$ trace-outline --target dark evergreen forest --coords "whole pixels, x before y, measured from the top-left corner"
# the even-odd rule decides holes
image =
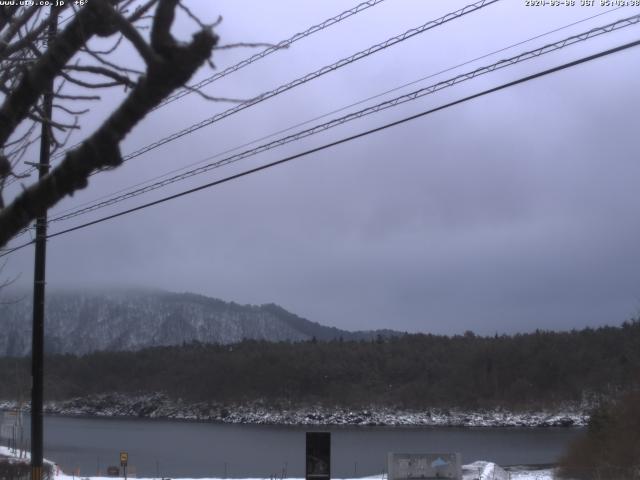
[[[314,341],[299,343],[246,341],[232,345],[189,344],[178,347],[156,347],[134,352],[99,352],[82,356],[56,355],[47,357],[45,367],[45,398],[51,401],[92,394],[117,392],[133,394],[163,392],[172,397],[194,402],[203,401],[230,403],[260,400],[275,406],[321,403],[330,406],[362,407],[380,405],[410,408],[441,407],[492,408],[499,406],[510,408],[545,407],[598,395],[610,396],[640,387],[640,321],[634,320],[620,326],[567,332],[538,331],[534,333],[483,337],[470,333],[451,337],[422,334],[409,334],[388,338],[380,336],[372,341]],[[29,358],[0,358],[0,398],[14,399],[20,395],[27,398],[30,373]]]

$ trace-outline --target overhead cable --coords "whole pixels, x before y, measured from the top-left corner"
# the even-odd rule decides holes
[[[358,13],[385,1],[383,0],[369,0],[326,20],[292,36],[273,45],[219,72],[214,74],[192,86],[182,89],[168,97],[156,107],[156,109],[183,97],[212,83],[257,61],[269,55],[278,51],[289,47],[297,41],[307,37],[338,23]]]
[[[185,96],[228,75],[262,59],[280,50],[287,48],[299,40],[303,39],[327,28],[385,1],[386,0],[369,0],[359,4],[352,8],[344,11],[286,39],[279,42],[217,73],[187,88],[182,89],[168,97],[152,110],[160,108],[165,105]],[[53,155],[51,159],[57,159],[65,155],[68,150],[78,147],[81,142]],[[19,175],[22,176],[27,175],[36,170],[32,167]],[[68,21],[71,16],[63,20]]]
[[[375,128],[370,129],[281,159],[261,166],[257,167],[190,189],[141,205],[76,226],[47,235],[48,239],[66,234],[160,204],[246,176],[300,158],[382,131],[466,102],[517,85],[582,64],[640,45],[640,39],[615,47],[554,67],[508,82],[442,105]],[[23,248],[33,243],[33,241],[7,250],[0,254],[0,258]]]
[[[108,199],[70,212],[50,219],[50,223],[66,220],[95,210],[109,206],[168,185],[209,171],[240,160],[330,129],[337,126],[417,99],[488,73],[514,65],[561,49],[566,47],[640,22],[640,14],[638,14],[564,39],[517,55],[431,85],[360,110],[281,138],[202,166]]]
[[[357,101],[331,111],[252,140],[187,165],[177,168],[156,176],[110,193],[76,205],[57,212],[60,215],[114,196],[168,176],[230,153],[295,129],[332,115],[381,97],[426,80],[504,51],[576,25],[600,16],[610,13],[624,7],[615,7],[615,8],[589,16],[575,22],[554,29],[482,55],[423,77]]]
[[[221,120],[255,105],[320,77],[406,40],[468,14],[479,10],[501,0],[481,0],[414,28],[410,29],[402,33],[342,59],[273,89],[263,93],[256,97],[210,117],[128,154],[123,157],[124,162],[130,160],[152,150]]]

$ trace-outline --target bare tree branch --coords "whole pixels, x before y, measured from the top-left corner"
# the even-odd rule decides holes
[[[32,124],[26,131],[25,133],[16,139],[13,140],[4,144],[3,147],[5,149],[10,146],[12,146],[19,143],[24,141],[33,131],[35,128],[35,124]]]
[[[127,21],[133,24],[138,20],[142,18],[159,0],[149,0],[144,4],[140,6],[136,9],[132,15],[127,18]]]
[[[245,103],[251,99],[240,99],[224,97],[212,96],[206,94],[199,89],[191,86],[186,85],[182,87],[199,95],[204,99],[211,101],[219,102],[238,103]]]
[[[154,19],[151,32],[151,48],[157,53],[164,57],[171,54],[176,44],[175,40],[170,33],[170,28],[173,23],[175,15],[175,7],[179,4],[179,0],[161,0],[158,5]]]
[[[63,111],[71,115],[82,115],[87,113],[91,110],[90,109],[78,110],[72,110],[62,105],[58,104],[54,104],[53,107],[54,109],[58,109]]]
[[[101,100],[101,97],[97,95],[72,95],[57,93],[53,95],[56,98],[68,100],[73,100],[92,101],[96,101]]]
[[[82,72],[86,72],[99,75],[105,76],[111,78],[119,84],[124,85],[128,87],[132,87],[136,84],[127,77],[107,68],[97,66],[75,65],[67,65],[63,70],[70,70]]]
[[[12,54],[25,48],[29,43],[33,43],[37,38],[41,36],[50,23],[47,19],[46,21],[41,22],[38,27],[32,29],[23,37],[18,41],[11,44],[6,44],[0,41],[0,56],[7,56]]]
[[[95,54],[102,55],[107,55],[113,53],[119,46],[124,38],[123,35],[118,35],[118,36],[113,46],[110,47],[106,50],[101,51],[99,50],[92,50]],[[84,46],[80,49],[83,51],[87,51],[89,49],[85,46]]]
[[[75,128],[74,125],[66,124],[56,121],[44,116],[40,108],[35,108],[33,113],[29,113],[28,117],[38,123],[47,125],[62,131],[66,131],[69,128]]]
[[[92,0],[82,9],[71,22],[56,38],[45,52],[22,77],[18,85],[5,100],[0,108],[0,144],[4,144],[20,122],[26,118],[26,116],[46,87],[85,42],[87,37],[91,36],[99,29],[101,20],[112,11],[106,0]]]
[[[6,32],[0,39],[0,56],[5,52],[12,40],[20,31],[20,30],[39,9],[37,5],[33,5],[24,10],[20,16],[11,18]]]
[[[136,28],[117,12],[114,12],[115,20],[124,37],[128,39],[136,49],[140,55],[148,65],[152,64],[158,60],[154,51],[147,43],[136,29]]]
[[[0,31],[2,31],[11,21],[13,17],[20,7],[16,4],[11,6],[0,6]]]
[[[103,169],[115,168],[122,163],[119,144],[137,123],[175,89],[185,84],[193,74],[209,57],[218,39],[209,29],[204,29],[195,34],[191,42],[185,45],[177,42],[169,32],[174,19],[177,0],[159,0],[152,27],[150,48],[153,52],[153,61],[147,65],[146,74],[140,77],[135,86],[120,105],[91,136],[86,139],[76,148],[67,153],[61,163],[43,178],[23,191],[5,208],[0,211],[0,248],[35,218],[66,196],[86,187],[91,173]],[[51,78],[51,73],[42,71],[45,65],[59,73],[71,57],[70,53],[77,52],[83,42],[80,34],[97,30],[91,24],[95,19],[95,11],[117,20],[114,8],[104,0],[93,0],[90,14],[85,13],[85,7],[77,14],[77,20],[85,22],[83,32],[76,31],[77,23],[75,19],[64,32],[65,42],[55,41],[33,67],[42,76]],[[21,96],[16,94],[11,105],[18,113],[6,107],[7,101],[0,110],[0,120],[7,119],[11,127],[0,126],[0,141],[5,142],[19,118],[24,118],[33,106],[31,100],[32,90],[37,90],[30,83],[26,87],[21,84],[17,87],[23,89]],[[31,102],[29,106],[18,105],[17,98],[22,98],[22,102]],[[54,48],[61,57],[51,59]],[[30,73],[24,77],[31,79]]]
[[[179,8],[185,12],[199,27],[203,29],[206,28],[211,28],[211,25],[207,25],[202,22],[197,16],[192,13],[190,9],[183,4],[184,3],[179,2],[178,4]]]
[[[60,71],[60,75],[64,78],[70,83],[86,88],[91,89],[98,89],[109,88],[123,85],[122,82],[117,81],[109,82],[100,82],[102,83],[84,81],[76,78],[67,73],[63,70],[64,71]]]
[[[102,64],[114,70],[126,73],[131,73],[137,75],[144,74],[141,70],[134,69],[118,65],[103,58],[103,54],[96,52],[89,48],[83,48],[84,53],[85,52]]]
[[[57,148],[61,148],[67,144],[73,131],[73,129],[69,129],[65,138],[62,142],[58,143],[58,145],[53,149],[51,153],[54,153],[59,149]],[[74,126],[78,126],[78,116],[74,116]]]

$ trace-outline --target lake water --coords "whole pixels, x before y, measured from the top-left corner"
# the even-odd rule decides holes
[[[158,420],[67,418],[46,416],[45,421],[45,457],[57,462],[65,472],[79,471],[81,476],[96,475],[99,469],[104,476],[107,465],[119,465],[119,451],[128,451],[130,473],[147,477],[227,477],[304,476],[305,431],[330,431],[332,435],[332,477],[371,475],[385,471],[386,452],[461,452],[464,463],[480,460],[494,461],[502,465],[552,463],[562,454],[568,443],[584,430],[575,428],[483,428],[323,427],[319,428],[213,424]]]

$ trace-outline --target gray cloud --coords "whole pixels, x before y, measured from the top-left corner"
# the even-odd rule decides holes
[[[638,106],[636,49],[470,102],[393,129],[206,191],[50,241],[48,271],[50,286],[141,285],[180,291],[193,291],[243,303],[275,302],[311,320],[352,329],[382,328],[455,334],[470,329],[484,334],[616,324],[636,314],[640,297],[640,226],[636,184],[640,174],[637,158]],[[595,13],[588,9],[526,9],[518,2],[506,2],[427,34],[235,116],[131,162],[120,170],[99,175],[88,190],[63,204],[69,207],[229,148],[491,50]],[[209,93],[246,98],[454,8],[449,2],[388,2],[221,82]],[[630,39],[639,27],[486,77],[373,117],[149,195],[152,199],[351,134]],[[224,41],[275,41],[346,8],[343,2],[252,4],[214,3],[226,17],[220,32]],[[125,144],[125,152],[228,107],[191,96],[152,115]],[[29,284],[32,267],[31,251],[12,256],[7,273],[22,272],[21,282]],[[625,9],[549,37],[556,39],[632,13]],[[216,54],[217,67],[225,68],[247,52]],[[475,64],[480,66],[549,40],[542,39]],[[193,29],[185,23],[177,31]]]

